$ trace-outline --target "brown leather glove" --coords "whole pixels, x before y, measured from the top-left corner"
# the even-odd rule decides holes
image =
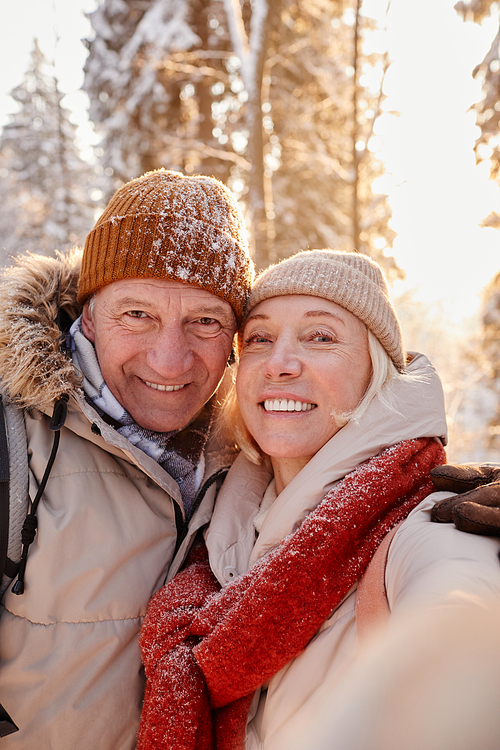
[[[431,520],[440,523],[454,522],[457,528],[466,532],[478,534],[500,536],[500,466],[472,464],[456,465],[449,465],[439,466],[431,470],[432,480],[437,490],[457,492],[456,496],[437,502],[431,513]]]

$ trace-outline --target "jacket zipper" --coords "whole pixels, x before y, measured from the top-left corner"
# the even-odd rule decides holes
[[[213,483],[219,480],[221,485],[228,472],[229,466],[218,470],[206,480],[198,492],[194,502],[191,517],[192,518],[199,507],[206,493]],[[190,522],[186,520],[178,503],[174,501],[175,521],[176,525],[177,535],[174,557],[177,553],[188,532]]]

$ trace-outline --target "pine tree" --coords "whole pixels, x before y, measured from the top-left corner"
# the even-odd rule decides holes
[[[369,31],[369,21],[361,16],[361,0],[153,0],[105,0],[91,18],[96,38],[90,42],[84,87],[91,98],[90,116],[103,135],[103,166],[113,172],[119,183],[159,166],[182,171],[214,174],[235,190],[248,208],[257,267],[307,247],[329,246],[361,249],[395,269],[380,250],[391,246],[393,233],[389,226],[390,213],[385,198],[373,194],[372,182],[382,171],[369,149],[370,134],[378,112],[379,96],[360,83],[366,67],[381,62],[363,55],[363,35]]]
[[[10,95],[18,105],[18,110],[4,128],[0,141],[2,160],[0,179],[3,183],[1,191],[9,193],[9,213],[14,220],[0,230],[0,240],[8,255],[23,251],[51,252],[83,241],[93,222],[95,202],[89,197],[96,175],[82,159],[76,145],[76,128],[69,118],[69,112],[62,104],[63,94],[59,91],[53,69],[35,42],[30,65],[22,83],[13,89]]]
[[[11,255],[15,252],[16,233],[21,225],[22,220],[20,207],[11,171],[9,169],[8,160],[0,148],[0,268],[9,264]]]

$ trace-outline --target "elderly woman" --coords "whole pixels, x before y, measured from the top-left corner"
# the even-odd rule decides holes
[[[405,356],[400,328],[380,268],[364,255],[323,250],[300,253],[265,271],[254,285],[239,338],[240,358],[236,382],[237,403],[226,406],[241,451],[220,490],[210,526],[194,549],[186,568],[152,598],[140,640],[148,681],[137,748],[284,750],[301,738],[296,747],[305,747],[316,715],[341,688],[376,627],[377,613],[391,612],[390,619],[415,607],[452,606],[456,598],[500,594],[500,571],[497,541],[462,535],[452,527],[429,524],[432,489],[428,471],[446,459],[443,450],[446,428],[442,389],[435,371],[423,355]],[[332,736],[332,747],[347,748],[347,739]]]

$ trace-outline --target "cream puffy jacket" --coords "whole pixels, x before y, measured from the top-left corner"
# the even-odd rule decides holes
[[[101,420],[84,399],[71,364],[59,350],[57,329],[53,325],[57,303],[62,301],[72,318],[79,257],[66,258],[33,260],[17,270],[0,304],[0,372],[4,386],[25,410],[30,472],[30,498],[34,497],[50,453],[53,434],[48,427],[54,399],[65,392],[70,394],[68,417],[61,434],[58,454],[37,512],[38,531],[29,552],[25,578],[25,594],[16,597],[9,589],[3,599],[0,620],[0,700],[21,730],[0,740],[1,750],[79,750],[133,750],[138,726],[144,682],[137,637],[149,598],[179,566],[194,532],[210,520],[217,485],[210,485],[191,521],[187,536],[173,561],[176,542],[175,504],[183,508],[177,483],[154,461]],[[224,466],[228,466],[234,456],[210,443],[205,453],[205,481]]]
[[[211,567],[222,585],[234,579],[296,528],[335,483],[371,456],[404,439],[447,435],[442,389],[437,375],[425,357],[417,354],[408,369],[419,378],[395,382],[387,394],[391,409],[379,399],[374,400],[358,424],[349,423],[326,444],[275,500],[267,514],[257,539],[253,522],[271,477],[266,468],[253,465],[242,454],[236,459],[219,493],[212,521],[206,534]],[[498,560],[498,542],[461,533],[451,526],[430,523],[430,510],[438,497],[445,497],[446,493],[436,493],[421,503],[398,529],[390,548],[386,572],[386,588],[391,617],[412,609],[450,606],[469,596],[479,599],[493,593],[500,596],[500,566]],[[326,717],[333,709],[331,702],[336,690],[341,696],[343,682],[359,658],[360,650],[356,627],[356,591],[356,586],[323,625],[304,651],[272,678],[254,701],[247,730],[246,750],[281,750],[310,747],[310,735],[321,709]],[[341,736],[325,735],[323,746],[343,750],[349,747],[349,729]]]

